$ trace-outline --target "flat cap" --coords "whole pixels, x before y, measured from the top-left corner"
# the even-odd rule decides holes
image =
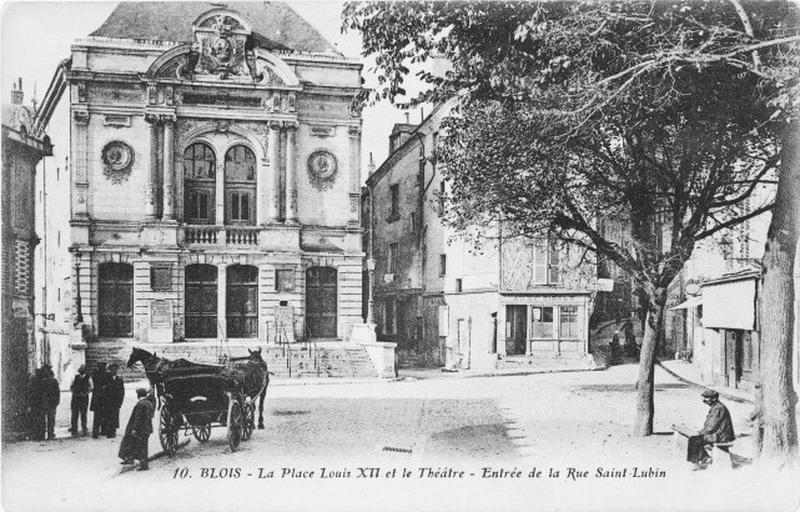
[[[706,390],[701,393],[701,396],[705,398],[713,398],[715,399],[719,397],[719,393],[713,390],[708,389],[710,390]]]
[[[147,396],[147,395],[149,392],[150,391],[146,388],[138,388],[136,391],[138,397],[142,397]]]

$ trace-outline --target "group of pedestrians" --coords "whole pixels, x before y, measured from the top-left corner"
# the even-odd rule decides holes
[[[71,415],[70,432],[73,437],[88,436],[87,412],[92,410],[92,436],[95,440],[101,436],[114,438],[119,427],[119,413],[125,397],[124,379],[117,375],[119,365],[100,362],[94,372],[90,374],[85,365],[81,365],[71,384]],[[50,366],[45,364],[32,375],[29,384],[29,396],[30,440],[55,439],[55,421],[56,409],[60,401],[60,387]],[[141,387],[137,392],[138,401],[134,407],[119,449],[119,456],[124,464],[129,464],[136,460],[140,461],[139,470],[148,470],[148,447],[149,437],[153,432],[152,423],[156,402],[151,391]]]
[[[50,365],[45,365],[37,369],[29,381],[28,388],[29,406],[28,410],[29,418],[29,439],[38,440],[52,440],[56,438],[54,433],[56,409],[60,401],[60,390],[58,382]]]
[[[123,402],[125,393],[123,379],[117,375],[118,365],[114,364],[106,367],[106,363],[98,363],[96,371],[90,375],[85,365],[81,365],[70,386],[71,396],[71,414],[70,433],[74,438],[80,435],[88,436],[87,419],[87,410],[93,411],[92,437],[96,439],[101,435],[111,438],[116,437],[116,431],[119,427],[119,412]],[[30,429],[29,438],[33,440],[56,439],[54,430],[56,410],[60,402],[60,387],[49,364],[36,370],[29,383],[29,407]]]

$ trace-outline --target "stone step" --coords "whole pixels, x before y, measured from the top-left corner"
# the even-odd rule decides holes
[[[310,350],[299,347],[282,347],[270,346],[262,349],[262,355],[275,379],[319,377],[345,378],[360,377],[375,377],[377,373],[364,347],[319,347]],[[229,357],[239,357],[247,355],[246,347],[238,346],[221,347],[210,345],[193,345],[189,343],[177,343],[169,345],[160,345],[155,351],[157,355],[171,359],[183,358],[202,364],[219,364],[219,355],[223,354]],[[128,382],[142,379],[146,376],[139,365],[132,368],[126,368],[127,358],[131,350],[123,343],[90,344],[87,350],[87,364],[91,370],[96,367],[97,361],[119,364],[119,374]]]

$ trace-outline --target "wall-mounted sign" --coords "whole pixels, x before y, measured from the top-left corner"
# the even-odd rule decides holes
[[[172,328],[172,309],[171,302],[166,300],[155,300],[150,303],[151,328]]]

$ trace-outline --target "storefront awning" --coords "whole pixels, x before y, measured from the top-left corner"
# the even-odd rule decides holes
[[[690,298],[678,305],[671,308],[669,310],[691,309],[702,305],[702,297],[690,297]]]
[[[755,330],[756,284],[756,279],[750,278],[703,286],[703,295],[702,299],[703,311],[703,326],[709,328],[717,328],[751,330]]]

